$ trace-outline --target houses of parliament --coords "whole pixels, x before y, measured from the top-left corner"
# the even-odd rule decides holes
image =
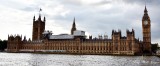
[[[45,29],[46,17],[42,18],[40,13],[38,19],[36,19],[34,15],[33,20],[32,39],[26,40],[26,37],[22,38],[22,36],[16,35],[15,36],[11,35],[8,36],[7,51],[8,52],[31,52],[50,53],[71,54],[97,54],[122,55],[134,55],[142,53],[151,53],[151,21],[146,7],[145,5],[144,14],[142,18],[142,27],[143,41],[138,40],[140,39],[135,38],[135,33],[134,29],[130,30],[126,30],[126,36],[123,36],[122,38],[121,30],[115,31],[117,30],[112,30],[111,39],[107,38],[107,35],[104,35],[104,39],[103,36],[99,36],[99,38],[92,38],[92,36],[89,36],[89,38],[86,38],[85,31],[77,30],[76,24],[75,22],[75,18],[74,18],[71,30],[71,34],[66,34],[52,35],[52,32],[50,31],[46,31]]]

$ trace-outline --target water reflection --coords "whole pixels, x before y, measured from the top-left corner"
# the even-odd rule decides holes
[[[160,66],[160,58],[153,56],[113,56],[97,55],[66,55],[50,54],[40,54],[24,53],[0,53],[0,66]]]

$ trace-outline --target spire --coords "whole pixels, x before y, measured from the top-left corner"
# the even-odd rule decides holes
[[[28,40],[29,41],[31,41],[30,37]]]
[[[41,20],[41,14],[39,14],[39,16],[38,20]]]
[[[74,16],[74,18],[71,31],[71,35],[73,35],[73,33],[76,29],[75,18]]]
[[[45,23],[46,19],[44,15],[44,20],[43,20]]]
[[[146,5],[145,4],[144,14],[142,20],[148,20],[149,19],[150,21],[150,17],[149,17]]]
[[[39,16],[38,20],[41,20],[41,13],[42,9],[40,8],[39,12]]]
[[[35,16],[34,14],[33,21],[35,21]]]
[[[76,28],[75,20],[75,16],[74,18],[73,23],[73,28]]]
[[[147,14],[148,10],[147,12],[146,4],[145,7],[144,13]]]

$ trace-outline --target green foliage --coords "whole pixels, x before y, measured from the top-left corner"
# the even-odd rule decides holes
[[[7,40],[2,40],[4,41],[0,40],[0,51],[5,51],[3,50],[7,48]]]

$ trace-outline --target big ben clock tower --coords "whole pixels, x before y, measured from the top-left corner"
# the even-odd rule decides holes
[[[142,19],[142,23],[143,37],[143,52],[146,53],[150,53],[151,51],[151,23],[150,18],[148,14],[148,12],[146,6],[145,7],[144,14]]]

